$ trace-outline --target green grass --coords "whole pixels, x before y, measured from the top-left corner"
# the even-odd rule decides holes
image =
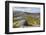
[[[40,25],[40,18],[34,18],[31,16],[26,16],[24,17],[27,22],[28,26]],[[16,28],[20,27],[19,20],[15,19],[17,18],[15,16],[13,19],[13,28]]]
[[[30,16],[26,16],[26,20],[29,26],[33,25],[37,25],[40,24],[40,19],[38,18],[34,18]]]

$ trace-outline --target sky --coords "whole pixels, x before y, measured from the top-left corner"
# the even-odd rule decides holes
[[[18,11],[21,12],[19,11],[24,12],[35,13],[40,13],[40,8],[32,7],[14,7],[13,11],[14,9],[14,11]]]

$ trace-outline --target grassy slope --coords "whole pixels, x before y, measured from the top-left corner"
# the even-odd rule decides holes
[[[40,18],[34,18],[30,16],[26,16],[24,17],[27,22],[28,26],[30,26],[39,25],[40,23]],[[14,23],[13,25],[16,29],[16,27],[20,27],[19,21],[17,20],[16,22],[16,19],[12,20],[15,22],[12,23]],[[13,17],[15,18],[17,17]]]

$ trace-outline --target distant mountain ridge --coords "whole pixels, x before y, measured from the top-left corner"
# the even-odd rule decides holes
[[[40,15],[40,13],[31,13],[27,12],[15,11],[14,13],[13,11],[13,16],[17,16],[26,15]]]

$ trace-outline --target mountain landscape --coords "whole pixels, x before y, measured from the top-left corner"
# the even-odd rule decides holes
[[[27,26],[25,27],[30,26],[37,26],[35,27],[40,26],[40,13],[34,13],[24,12],[18,11],[14,11],[13,14],[13,28],[23,27]]]

